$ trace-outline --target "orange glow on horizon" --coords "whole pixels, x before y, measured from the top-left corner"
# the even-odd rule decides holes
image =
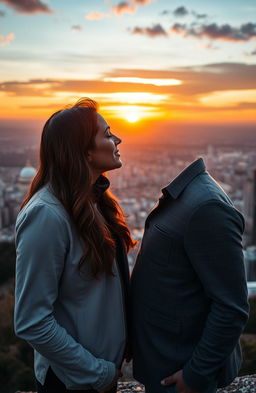
[[[0,92],[1,103],[0,112],[0,119],[17,118],[46,119],[54,112],[74,103],[81,97],[91,97],[99,103],[99,110],[107,121],[114,119],[131,123],[135,129],[140,122],[140,129],[146,121],[168,122],[187,122],[210,123],[255,122],[256,118],[256,89],[210,91],[203,94],[194,95],[186,91],[186,86],[181,84],[182,93],[178,94],[174,86],[152,86],[152,91],[122,91],[120,82],[120,91],[109,91],[113,87],[102,85],[102,92],[96,82],[92,86],[90,91],[75,89],[68,89],[65,84],[60,88],[62,81],[29,81],[25,84],[17,84],[13,91],[4,91],[4,83]]]

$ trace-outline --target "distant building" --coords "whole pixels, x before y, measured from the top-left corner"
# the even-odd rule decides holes
[[[253,181],[252,176],[248,177],[246,183],[244,184],[243,195],[243,213],[245,218],[246,226],[246,233],[251,236],[249,236],[250,240],[249,239],[249,243],[252,243],[252,233],[253,223],[254,203],[254,202]]]
[[[30,184],[36,173],[36,169],[29,165],[29,162],[25,167],[21,169],[18,179],[18,186],[21,192],[26,193]]]
[[[256,296],[256,281],[252,282],[254,281],[249,281],[251,282],[247,282],[248,293],[249,297],[252,297]]]
[[[254,246],[250,246],[245,249],[244,252],[245,267],[246,271],[247,281],[256,281],[256,247]]]
[[[256,169],[254,169],[253,174],[253,185],[252,192],[253,198],[252,202],[253,206],[253,211],[252,232],[252,239],[251,243],[252,245],[256,245]]]
[[[0,234],[0,240],[5,240],[10,237],[6,232],[7,228],[9,228],[14,225],[19,211],[21,203],[36,173],[36,169],[30,166],[28,162],[24,168],[22,168],[16,178],[16,182],[4,183],[0,178],[0,230],[3,230]]]

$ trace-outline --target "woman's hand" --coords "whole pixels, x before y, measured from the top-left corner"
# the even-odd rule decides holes
[[[122,370],[116,369],[116,373],[114,378],[111,383],[112,384],[110,384],[106,387],[103,389],[98,392],[100,393],[104,393],[110,390],[117,385],[118,379],[122,377],[123,375],[121,371]]]

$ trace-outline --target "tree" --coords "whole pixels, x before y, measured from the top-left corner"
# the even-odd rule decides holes
[[[15,273],[15,264],[16,256],[15,247],[14,243],[3,242],[1,243],[0,244],[0,285],[4,284],[7,280],[14,277]]]

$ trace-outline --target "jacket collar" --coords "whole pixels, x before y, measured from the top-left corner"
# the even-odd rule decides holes
[[[204,162],[202,158],[199,158],[187,167],[168,185],[164,188],[162,190],[164,196],[166,196],[171,195],[172,199],[177,199],[181,193],[185,188],[196,176],[205,171],[206,168]]]

